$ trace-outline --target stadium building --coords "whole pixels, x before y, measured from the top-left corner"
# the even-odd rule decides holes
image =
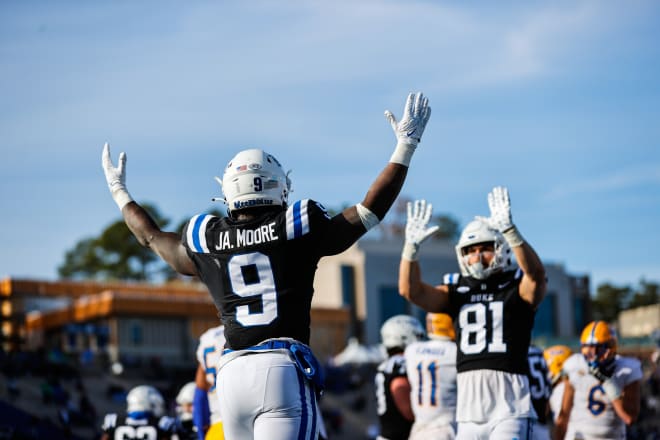
[[[218,313],[204,286],[195,282],[158,285],[130,283],[105,283],[62,281],[53,282],[7,278],[0,281],[0,299],[2,303],[2,339],[5,350],[14,347],[27,349],[58,348],[67,353],[76,354],[88,353],[109,363],[119,361],[128,366],[156,360],[164,365],[178,366],[193,363],[198,338],[204,330],[219,323]],[[363,239],[341,254],[321,259],[315,280],[315,294],[312,304],[312,347],[322,361],[339,353],[352,336],[367,345],[378,344],[380,327],[387,318],[400,313],[409,313],[422,318],[424,312],[398,296],[398,267],[402,243],[398,240],[373,240]],[[548,293],[537,314],[534,337],[559,338],[574,338],[590,318],[588,277],[568,275],[561,265],[546,264],[548,279]],[[433,241],[423,246],[419,257],[426,280],[440,283],[444,274],[458,271],[453,245],[446,241]]]

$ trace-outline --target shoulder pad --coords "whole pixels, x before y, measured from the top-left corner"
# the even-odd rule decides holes
[[[448,273],[443,276],[443,284],[448,285],[456,285],[459,283],[460,277],[461,275],[458,273]]]
[[[515,271],[514,278],[515,280],[519,280],[523,277],[524,273],[521,268],[518,267]]]
[[[105,415],[102,426],[102,430],[107,430],[115,428],[117,424],[117,414],[115,413],[109,413]]]
[[[167,416],[163,416],[159,419],[158,424],[158,426],[160,430],[167,431],[165,432],[170,431],[174,428],[176,424],[176,420],[174,418]]]
[[[286,226],[287,240],[293,240],[309,233],[310,229],[310,212],[314,207],[318,207],[317,203],[309,199],[304,199],[295,202],[286,209]]]
[[[386,360],[381,364],[379,368],[383,373],[390,374],[406,374],[406,368],[405,359],[403,355],[394,355]]]
[[[206,240],[206,227],[208,223],[214,216],[207,214],[198,214],[191,218],[185,228],[185,243],[188,248],[194,252],[199,253],[210,253]]]

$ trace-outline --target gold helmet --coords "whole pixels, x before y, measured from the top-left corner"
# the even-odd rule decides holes
[[[558,382],[562,375],[562,367],[567,358],[571,356],[572,351],[568,346],[562,345],[557,345],[546,348],[544,351],[543,355],[549,370],[550,378],[553,385]]]
[[[443,338],[447,338],[455,341],[455,332],[452,319],[448,314],[440,313],[427,313],[426,320],[427,332],[430,338],[434,339]]]
[[[590,366],[598,366],[612,361],[616,355],[617,345],[617,338],[615,330],[604,321],[593,321],[583,329],[580,340],[582,352]],[[587,356],[588,347],[596,347],[595,355],[592,357]]]

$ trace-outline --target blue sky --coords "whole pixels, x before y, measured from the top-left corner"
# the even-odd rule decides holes
[[[437,213],[450,213],[464,225],[475,215],[487,215],[486,193],[496,184],[510,187],[514,222],[545,261],[563,264],[568,272],[592,276],[592,288],[603,282],[635,285],[641,280],[660,282],[660,3],[652,1],[462,2],[422,1],[126,1],[106,2],[9,0],[0,3],[0,97],[1,181],[0,276],[55,279],[66,250],[85,237],[94,236],[120,216],[107,190],[100,163],[103,142],[110,142],[115,160],[120,151],[127,152],[128,189],[137,200],[154,203],[176,223],[213,206],[209,200],[221,190],[213,180],[236,150],[257,146],[273,153],[293,175],[294,199],[313,197],[331,208],[358,202],[390,155],[396,140],[382,112],[388,108],[399,117],[408,91],[424,91],[434,112],[413,161],[403,195],[431,200]]]

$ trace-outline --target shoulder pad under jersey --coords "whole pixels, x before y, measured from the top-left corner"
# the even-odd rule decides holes
[[[320,216],[324,217],[329,220],[330,217],[326,209],[319,203],[310,199],[304,199],[295,202],[286,209],[286,226],[287,240],[291,240],[299,238],[309,233],[312,219],[318,218]]]
[[[448,273],[443,276],[443,284],[448,285],[457,285],[460,279],[461,274],[457,273]]]
[[[399,354],[400,355],[395,355],[385,360],[377,369],[383,372],[383,373],[397,375],[406,375],[406,365],[404,356]]]
[[[194,252],[201,253],[210,253],[206,240],[206,235],[205,233],[208,222],[216,216],[208,214],[198,214],[191,218],[184,229],[184,242],[187,247]]]
[[[517,268],[515,273],[514,278],[515,279],[517,280],[522,278],[523,274],[524,274],[521,268]]]
[[[106,430],[115,428],[117,424],[117,419],[118,417],[116,413],[109,413],[105,415],[102,426],[102,430]]]
[[[176,424],[176,420],[174,418],[167,416],[163,416],[159,419],[158,423],[158,427],[163,431],[168,432],[173,430]]]

